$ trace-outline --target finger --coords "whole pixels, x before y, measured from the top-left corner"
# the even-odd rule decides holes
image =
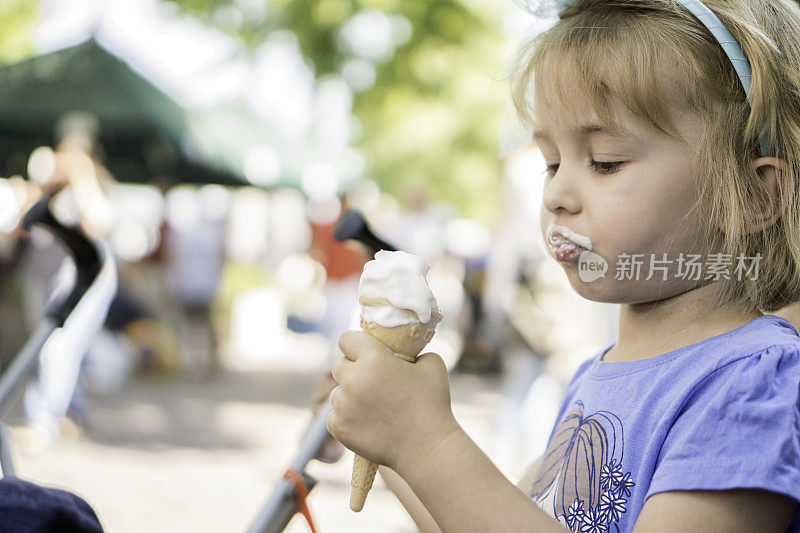
[[[437,353],[429,352],[418,357],[415,363],[419,369],[421,367],[431,372],[435,371],[448,373],[446,365],[443,360]]]
[[[335,463],[342,457],[344,450],[343,446],[335,439],[332,436],[328,435],[325,439],[317,454],[314,458],[324,463],[331,464]]]
[[[348,371],[348,366],[353,364],[353,362],[345,357],[341,357],[336,361],[332,367],[332,374],[333,378],[337,384],[342,384],[345,377]]]
[[[324,387],[326,387],[326,393],[333,389],[338,383],[333,376],[331,372],[325,377]]]
[[[314,408],[318,407],[318,405],[326,400],[332,388],[336,386],[336,380],[332,377],[330,369],[320,380],[317,384],[312,395],[311,403]]]
[[[335,409],[336,409],[336,397],[341,391],[341,386],[336,386],[331,392],[329,396],[329,402],[331,406]]]
[[[330,464],[338,462],[342,458],[345,449],[342,444],[332,437],[327,437],[320,453],[319,461]]]
[[[338,341],[339,350],[340,349],[346,358],[352,361],[357,361],[364,348],[364,337],[369,337],[362,332],[356,331],[347,331],[341,334]]]
[[[338,340],[338,346],[344,357],[352,361],[356,361],[358,359],[358,355],[356,352],[361,343],[359,339],[363,333],[356,331],[346,331],[341,334]]]
[[[326,419],[326,427],[329,433],[334,439],[339,440],[336,436],[336,416],[335,412],[331,412]]]
[[[360,331],[345,331],[339,338],[338,345],[345,357],[352,361],[356,361],[371,350],[383,350],[388,351],[388,348],[382,343],[376,339],[365,333]]]

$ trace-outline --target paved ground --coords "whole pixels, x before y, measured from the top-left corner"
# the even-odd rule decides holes
[[[63,439],[45,453],[29,457],[17,450],[17,467],[21,476],[44,484],[67,487],[91,501],[108,532],[237,532],[245,529],[293,457],[302,431],[310,418],[307,405],[317,374],[307,370],[279,370],[254,372],[223,372],[207,383],[192,383],[185,380],[135,378],[113,397],[92,399],[91,429],[83,436]],[[321,482],[309,497],[312,513],[322,533],[365,531],[399,533],[416,531],[411,521],[378,479],[363,512],[355,514],[348,509],[349,481],[352,457],[349,453],[337,464],[329,465],[313,462],[308,471]],[[452,376],[453,406],[458,419],[481,447],[487,443],[500,397],[497,382],[472,376]],[[309,528],[297,517],[286,531],[305,532]]]

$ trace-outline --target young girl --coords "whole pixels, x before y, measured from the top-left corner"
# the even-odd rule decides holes
[[[800,531],[800,336],[787,321],[771,313],[800,298],[800,6],[789,0],[624,0],[574,0],[561,9],[558,22],[525,49],[514,97],[522,116],[533,125],[534,137],[547,162],[541,225],[549,250],[565,271],[575,291],[589,300],[621,304],[618,341],[583,363],[569,383],[545,454],[533,464],[517,488],[506,480],[459,426],[452,415],[446,368],[437,355],[427,354],[413,366],[392,357],[385,346],[363,333],[347,332],[339,339],[344,356],[332,369],[339,386],[331,393],[330,433],[353,451],[380,464],[389,483],[423,529],[459,532],[572,531]]]

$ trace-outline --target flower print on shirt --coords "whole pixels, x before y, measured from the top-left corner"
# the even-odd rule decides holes
[[[616,464],[614,458],[611,462],[603,465],[600,477],[601,485],[604,490],[610,490],[612,486],[618,485],[623,476],[621,469],[621,465]]]
[[[564,417],[553,434],[539,468],[538,476],[530,488],[529,495],[539,505],[572,531],[598,533],[619,529],[617,524],[627,509],[627,501],[635,484],[630,473],[623,471],[624,444],[622,423],[617,416],[607,411],[599,411],[585,417],[583,402],[577,401],[573,410]]]
[[[605,533],[607,530],[607,522],[601,512],[596,508],[589,509],[583,516],[583,519],[580,525],[580,533]]]
[[[631,496],[631,489],[635,484],[631,478],[631,473],[627,471],[616,486],[617,492],[626,498]]]
[[[570,529],[575,530],[577,525],[581,524],[584,514],[583,505],[583,501],[576,499],[570,507],[567,512],[566,517],[567,523]]]
[[[600,503],[598,507],[603,514],[604,517],[610,522],[618,522],[622,515],[626,510],[625,505],[627,501],[622,495],[609,490],[602,494]]]

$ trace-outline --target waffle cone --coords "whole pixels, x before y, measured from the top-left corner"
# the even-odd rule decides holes
[[[413,363],[421,351],[430,341],[434,334],[436,325],[441,319],[441,315],[438,311],[433,313],[431,320],[426,323],[418,323],[393,327],[387,327],[361,320],[362,330],[383,343],[396,355]]]
[[[432,338],[437,324],[442,318],[440,311],[434,311],[429,322],[392,327],[387,327],[361,320],[361,326],[363,331],[382,342],[398,357],[409,362],[414,363],[419,354]],[[358,455],[355,455],[351,480],[351,486],[350,509],[356,512],[362,510],[367,496],[373,484],[378,465]]]
[[[362,510],[368,494],[372,487],[377,470],[378,465],[358,455],[354,455],[353,469],[351,479],[350,509],[357,513]]]

